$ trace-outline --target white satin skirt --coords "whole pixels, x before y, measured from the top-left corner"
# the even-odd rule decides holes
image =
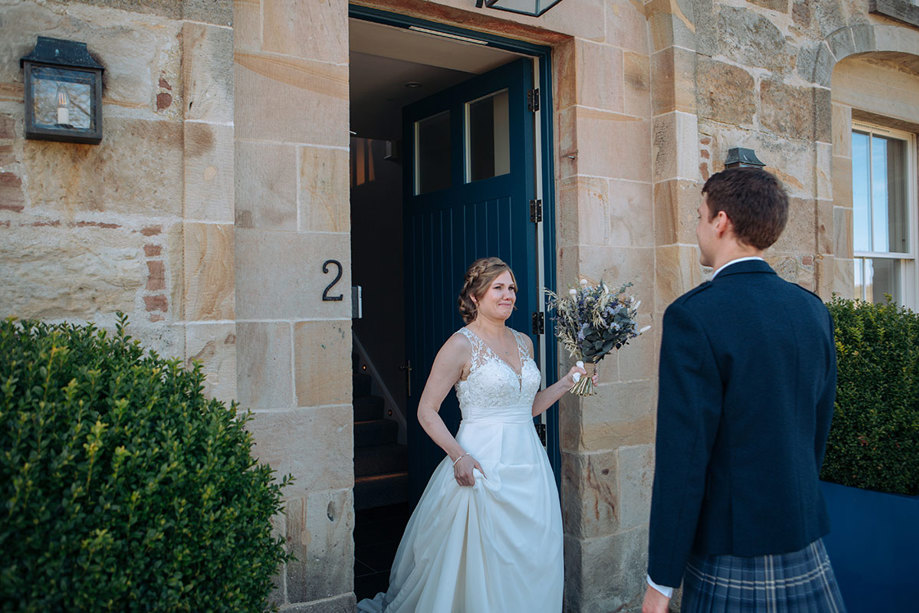
[[[438,465],[409,521],[393,562],[388,591],[358,603],[359,613],[559,613],[562,609],[563,577],[563,534],[558,492],[548,459],[529,418],[515,423],[487,420],[462,423],[456,440],[479,461],[487,477],[475,470],[476,484],[471,487],[460,487],[454,479],[452,462],[448,457]]]

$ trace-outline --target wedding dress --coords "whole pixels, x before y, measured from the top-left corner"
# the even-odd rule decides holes
[[[532,404],[541,382],[539,370],[527,351],[523,335],[515,332],[522,369],[519,374],[468,328],[460,330],[473,347],[469,376],[455,386],[463,418],[455,439],[481,464],[487,479],[476,469],[474,487],[458,486],[449,456],[438,465],[408,523],[393,563],[388,591],[358,603],[358,612],[379,613],[559,613],[562,609],[563,572],[562,527],[558,495],[553,473],[532,422]]]

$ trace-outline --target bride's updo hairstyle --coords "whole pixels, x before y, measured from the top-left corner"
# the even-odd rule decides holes
[[[479,298],[484,295],[491,283],[505,271],[510,273],[513,282],[516,286],[516,279],[512,270],[505,262],[496,257],[480,258],[470,265],[465,274],[465,282],[458,299],[458,308],[464,323],[468,324],[475,320],[477,313],[477,307],[471,297]]]

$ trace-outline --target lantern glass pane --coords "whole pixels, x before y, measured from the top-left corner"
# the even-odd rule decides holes
[[[53,128],[58,127],[72,128],[89,131],[94,129],[92,111],[94,73],[72,69],[62,69],[44,66],[35,66],[32,71],[32,93],[33,114],[36,126]]]
[[[491,8],[503,10],[535,16],[540,16],[562,0],[487,0],[485,4]]]

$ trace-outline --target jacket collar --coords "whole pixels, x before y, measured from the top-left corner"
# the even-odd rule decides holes
[[[724,277],[740,274],[759,273],[763,273],[776,274],[774,270],[764,261],[760,260],[748,260],[743,262],[733,263],[728,265],[721,270],[712,282],[717,282]]]

